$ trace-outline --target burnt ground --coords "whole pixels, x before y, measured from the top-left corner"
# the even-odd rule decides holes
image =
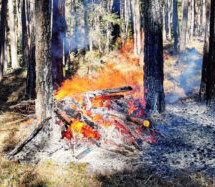
[[[121,155],[100,151],[102,150],[94,150],[78,162],[84,162],[89,163],[88,172],[91,174],[101,175],[102,184],[105,186],[185,186],[211,186],[215,185],[215,111],[205,105],[205,103],[201,103],[197,101],[195,95],[179,101],[173,104],[167,104],[165,114],[154,116],[152,118],[154,128],[164,136],[157,136],[157,142],[143,145],[143,150],[136,155],[129,158]]]
[[[150,164],[159,174],[171,177],[176,172],[182,170],[186,170],[192,172],[196,172],[200,171],[211,176],[215,177],[215,111],[212,110],[206,107],[205,104],[197,103],[194,101],[190,101],[186,103],[180,103],[175,104],[167,105],[166,113],[161,116],[154,118],[156,122],[155,129],[164,134],[165,138],[160,138],[157,143],[150,145],[147,149],[143,151],[142,160]]]

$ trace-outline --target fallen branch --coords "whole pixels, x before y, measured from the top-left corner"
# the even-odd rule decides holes
[[[8,158],[10,159],[21,151],[23,147],[31,141],[40,131],[41,130],[42,130],[45,125],[48,125],[46,124],[50,122],[48,121],[52,118],[50,117],[46,119],[39,123],[39,124],[28,137],[18,144],[13,151],[9,153]]]
[[[35,104],[35,100],[29,100],[25,101],[22,101],[22,102],[15,105],[10,106],[9,108],[12,109],[19,109],[23,107],[28,107],[26,106],[30,107],[28,106],[34,106]]]

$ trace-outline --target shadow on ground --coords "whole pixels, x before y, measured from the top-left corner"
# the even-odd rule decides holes
[[[18,103],[20,101],[25,98],[26,79],[26,70],[22,69],[18,69],[13,72],[5,76],[2,82],[0,82],[0,109],[7,109],[8,106]]]

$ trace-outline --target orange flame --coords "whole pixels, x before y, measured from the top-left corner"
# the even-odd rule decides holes
[[[59,100],[65,97],[74,97],[81,105],[83,102],[83,94],[89,91],[107,89],[111,89],[126,86],[132,86],[133,91],[127,93],[123,93],[123,96],[119,94],[104,96],[100,96],[95,98],[90,101],[94,107],[109,107],[111,100],[115,99],[119,99],[125,96],[125,97],[129,95],[134,100],[139,100],[140,105],[145,106],[143,87],[143,64],[140,63],[139,57],[133,55],[133,48],[134,44],[133,39],[126,41],[117,55],[113,58],[107,58],[102,69],[98,72],[96,76],[90,78],[86,75],[85,77],[81,77],[75,76],[71,79],[68,79],[63,82],[61,87],[57,91],[55,95],[55,99]],[[70,139],[73,137],[73,133],[76,133],[87,138],[98,139],[100,138],[100,134],[95,130],[94,130],[86,124],[78,120],[74,120],[70,127],[68,129],[63,135],[68,139]],[[102,116],[96,115],[92,115],[92,113],[82,106],[83,111],[82,112],[83,114],[88,116],[94,121],[99,124],[102,124],[103,127],[108,127],[114,124],[116,128],[122,133],[129,134],[129,129],[126,129],[124,125],[119,122],[114,122],[114,120],[105,120]],[[144,114],[143,110],[137,108],[141,106],[135,106],[135,102],[128,103],[129,108],[128,114],[136,113],[141,118]],[[70,106],[73,108],[74,106]]]
[[[71,131],[76,133],[80,135],[82,135],[87,138],[90,138],[98,140],[100,137],[99,133],[98,132],[94,130],[90,127],[84,123],[80,121],[75,119],[69,128],[70,131],[71,129]]]

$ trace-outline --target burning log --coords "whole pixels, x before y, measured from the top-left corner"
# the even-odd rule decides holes
[[[132,89],[132,87],[128,86],[119,88],[112,89],[102,90],[90,91],[85,93],[84,105],[85,103],[87,106],[86,108],[89,110],[92,106],[91,99],[95,99],[93,98],[100,96],[105,96],[109,95],[114,94],[125,92],[131,91]]]
[[[65,106],[58,102],[57,105],[57,106],[56,110],[65,111],[64,115],[64,117],[66,113],[70,118],[80,119],[79,120],[85,123],[91,127],[95,129],[99,128],[98,127],[98,126],[94,121],[93,123],[92,119],[85,115],[80,111],[76,111],[73,109]],[[62,112],[61,113],[62,115]]]
[[[150,126],[150,122],[149,120],[141,119],[143,118],[133,117],[132,116],[113,110],[109,110],[103,107],[99,108],[92,108],[91,111],[92,113],[96,113],[96,114],[104,116],[105,115],[109,115],[117,117],[124,121],[127,121],[132,122],[136,124],[141,126],[148,127]]]
[[[132,87],[128,86],[126,86],[124,87],[112,89],[103,90],[91,91],[85,93],[85,95],[89,98],[95,98],[96,96],[107,95],[119,93],[131,91],[132,89]]]
[[[95,99],[98,100],[118,100],[124,98],[124,95],[104,95],[102,96],[96,96]]]
[[[66,112],[59,109],[56,109],[55,112],[60,119],[64,122],[66,126],[71,125],[72,121],[70,117],[66,114]]]

